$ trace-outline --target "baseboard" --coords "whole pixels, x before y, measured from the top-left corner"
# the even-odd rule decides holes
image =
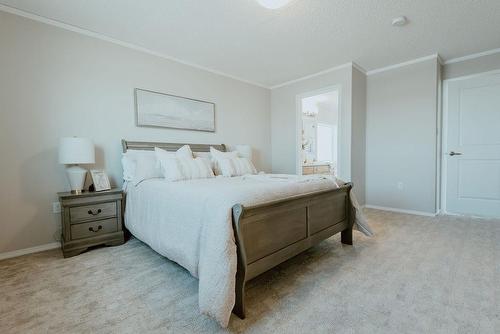
[[[35,253],[48,250],[59,248],[62,246],[59,242],[54,242],[52,243],[46,244],[29,248],[22,249],[8,252],[0,253],[0,260],[9,259],[7,258],[12,258],[28,254]]]
[[[395,212],[423,216],[434,217],[439,214],[437,213],[432,213],[420,211],[412,210],[399,209],[397,208],[385,207],[374,205],[369,205],[367,204],[363,207],[366,208],[375,209],[379,210]]]

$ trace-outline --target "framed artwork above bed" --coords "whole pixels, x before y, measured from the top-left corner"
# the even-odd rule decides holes
[[[215,103],[188,98],[157,92],[136,88],[134,91],[137,126],[160,127],[175,129],[215,132]]]

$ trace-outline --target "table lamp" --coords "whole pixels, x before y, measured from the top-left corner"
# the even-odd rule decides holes
[[[60,138],[59,149],[59,163],[67,165],[66,172],[69,180],[72,193],[78,194],[82,193],[86,177],[87,170],[79,166],[78,164],[91,164],[95,163],[95,152],[92,140],[87,138],[73,137]]]

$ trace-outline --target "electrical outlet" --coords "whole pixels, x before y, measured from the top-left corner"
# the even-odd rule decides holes
[[[397,185],[398,190],[403,190],[404,186],[403,182],[398,182]]]
[[[53,202],[52,205],[52,211],[54,214],[61,213],[61,206],[60,202]]]

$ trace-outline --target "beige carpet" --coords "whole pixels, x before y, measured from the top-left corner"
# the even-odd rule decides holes
[[[228,332],[277,333],[500,333],[500,221],[446,217],[431,218],[369,210],[367,215],[377,235],[371,239],[355,233],[355,246],[343,246],[336,236],[249,283],[247,291],[248,318],[243,321],[232,315]],[[0,333],[210,333],[223,331],[214,321],[197,313],[197,281],[179,266],[158,255],[142,243],[133,239],[123,246],[97,249],[73,258],[63,259],[59,251],[49,251],[0,262]]]

